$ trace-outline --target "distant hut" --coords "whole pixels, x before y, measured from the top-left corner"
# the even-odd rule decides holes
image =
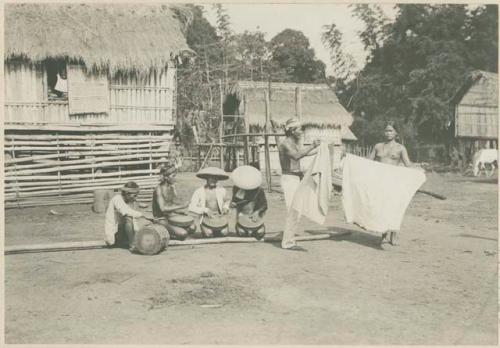
[[[54,194],[59,198],[53,203],[88,202],[88,191],[99,185],[117,189],[125,180],[141,180],[145,176],[153,176],[160,161],[166,157],[176,121],[176,62],[187,54],[191,54],[182,31],[192,16],[185,7],[160,4],[50,4],[36,3],[4,5],[4,40],[5,102],[4,115],[6,167],[6,203],[15,198],[17,207],[47,203]],[[45,185],[46,190],[38,191],[37,184]],[[76,181],[81,187],[75,190]]]
[[[482,148],[498,148],[498,75],[495,73],[477,70],[467,75],[465,82],[459,89],[453,97],[452,102],[455,108],[453,123],[454,127],[456,144],[459,152],[466,161],[470,161],[474,152]]]
[[[332,150],[334,166],[339,162],[342,144],[355,142],[357,138],[349,128],[353,121],[353,117],[340,103],[334,92],[325,84],[273,83],[271,84],[270,101],[270,118],[281,127],[276,131],[283,132],[282,126],[290,117],[298,117],[304,125],[304,143],[310,143],[313,139],[318,138],[328,142]],[[261,132],[265,129],[266,117],[266,94],[269,89],[269,82],[238,81],[231,86],[226,94],[224,106],[224,111],[226,126],[226,134],[236,118],[226,116],[233,115],[239,115],[248,125],[249,132]],[[279,161],[275,145],[271,150],[271,169],[275,172],[279,172]],[[261,167],[265,166],[262,153],[259,162]],[[274,138],[269,141],[274,145]]]

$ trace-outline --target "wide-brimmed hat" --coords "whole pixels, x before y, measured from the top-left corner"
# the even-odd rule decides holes
[[[215,178],[218,180],[226,180],[230,177],[229,176],[226,172],[219,168],[215,167],[206,167],[199,171],[196,175],[197,177],[202,179],[206,179],[211,178],[209,177]]]
[[[299,128],[303,125],[302,124],[297,118],[291,118],[285,122],[284,129],[287,130],[294,128]]]
[[[231,178],[235,185],[240,188],[246,190],[252,190],[257,188],[261,186],[262,182],[262,175],[260,171],[254,167],[249,165],[245,165],[237,168],[231,173]]]

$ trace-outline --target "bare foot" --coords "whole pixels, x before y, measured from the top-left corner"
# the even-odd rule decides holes
[[[399,237],[397,233],[398,232],[391,232],[390,237],[390,244],[392,244],[394,246],[398,246],[399,244]]]
[[[380,244],[381,245],[385,243],[390,243],[389,239],[388,238],[388,233],[383,233],[381,237]]]

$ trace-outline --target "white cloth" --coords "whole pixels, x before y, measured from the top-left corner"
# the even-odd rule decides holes
[[[426,181],[425,175],[421,170],[380,163],[356,156],[347,154],[343,164],[342,199],[345,218],[348,223],[354,223],[367,230],[382,233],[389,231],[399,231],[406,210],[417,189]]]
[[[206,198],[205,185],[196,190],[193,194],[189,205],[188,210],[197,214],[201,215],[208,212],[210,210],[206,206]],[[229,209],[230,200],[226,200],[226,190],[222,187],[216,187],[215,192],[218,206],[221,213],[225,209]]]
[[[282,240],[282,248],[288,248],[293,246],[296,244],[294,240],[296,234],[298,230],[299,217],[298,213],[295,209],[291,209],[293,200],[297,190],[300,184],[300,177],[293,175],[281,175],[281,186],[284,194],[285,202],[287,210],[287,216],[285,221],[285,225]]]
[[[125,216],[129,216],[133,218],[139,217],[143,215],[142,213],[131,208],[124,200],[121,194],[117,194],[110,200],[105,216],[105,242],[110,245],[113,245],[115,242],[115,234],[117,233],[120,220]],[[134,220],[134,228],[136,227]]]
[[[292,206],[298,213],[299,219],[302,215],[319,224],[324,224],[328,210],[329,200],[332,187],[332,175],[330,157],[329,151],[327,143],[323,143],[318,147],[318,151],[309,165],[293,199]]]
[[[58,73],[57,75],[57,81],[55,86],[54,89],[60,92],[68,93],[66,92],[68,91],[67,84],[67,79],[63,79]]]

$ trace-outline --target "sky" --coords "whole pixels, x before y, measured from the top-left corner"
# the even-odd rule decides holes
[[[321,42],[322,26],[334,23],[343,35],[344,51],[353,55],[359,69],[363,68],[366,58],[366,54],[359,38],[357,32],[363,28],[362,22],[352,17],[351,10],[347,4],[312,4],[227,4],[223,5],[230,17],[232,28],[235,33],[241,33],[246,30],[251,31],[259,30],[266,34],[265,39],[269,40],[283,30],[288,28],[302,31],[309,40],[312,48],[315,50],[316,56],[326,64],[327,74],[331,72],[331,65],[328,51]],[[206,16],[212,25],[216,26],[216,13],[210,5],[205,5]],[[394,4],[381,4],[382,8],[391,20],[395,18]]]

